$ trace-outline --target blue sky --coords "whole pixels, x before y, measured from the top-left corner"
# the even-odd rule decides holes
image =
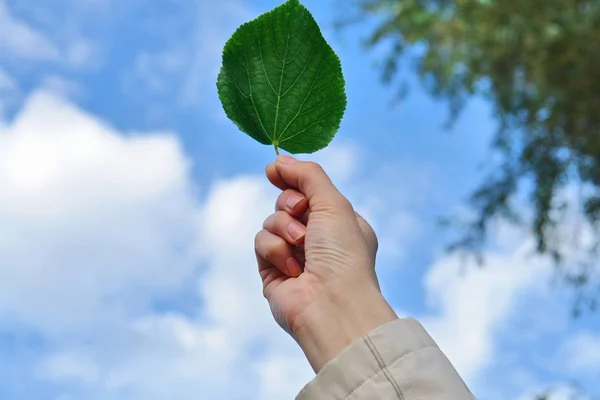
[[[261,171],[274,158],[273,149],[253,142],[226,119],[218,101],[215,84],[223,44],[237,26],[280,3],[273,0],[163,0],[154,2],[105,0],[0,0],[0,399],[77,399],[130,400],[219,398],[226,399],[290,399],[313,375],[295,344],[273,323],[261,294],[252,253],[253,236],[271,210],[277,192],[267,185]],[[532,237],[500,223],[493,232],[486,269],[472,268],[442,250],[449,236],[436,225],[437,218],[462,209],[467,193],[479,183],[492,155],[487,146],[496,126],[484,101],[472,101],[451,130],[444,130],[448,108],[425,94],[409,67],[401,72],[412,88],[407,98],[395,104],[395,89],[382,85],[376,68],[382,49],[366,53],[361,46],[366,26],[336,32],[331,25],[341,13],[338,1],[304,0],[342,60],[350,102],[341,129],[330,148],[305,158],[320,161],[359,211],[373,223],[382,243],[378,267],[384,293],[399,313],[420,318],[480,399],[524,398],[533,391],[578,379],[589,391],[600,376],[600,326],[595,315],[571,321],[567,294],[553,283],[548,261],[531,255]]]

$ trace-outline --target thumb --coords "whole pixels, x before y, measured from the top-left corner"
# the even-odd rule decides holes
[[[296,188],[307,197],[311,211],[319,211],[319,209],[333,208],[338,212],[346,213],[354,215],[351,204],[336,188],[321,166],[316,163],[299,161],[292,157],[288,156],[278,156],[276,162],[272,165],[278,177],[269,177],[272,182],[281,180],[291,187]]]

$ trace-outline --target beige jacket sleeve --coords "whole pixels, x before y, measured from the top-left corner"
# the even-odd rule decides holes
[[[376,400],[380,399],[401,400],[472,400],[474,397],[449,361],[418,321],[408,318],[398,320],[384,325],[367,335],[356,341],[334,359],[324,366],[315,378],[301,391],[295,400]]]

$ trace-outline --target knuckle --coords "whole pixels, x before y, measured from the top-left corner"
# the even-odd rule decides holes
[[[315,162],[309,161],[310,162],[306,162],[306,169],[310,172],[316,174],[324,174],[324,172],[323,167],[319,164]]]
[[[278,244],[273,241],[270,242],[265,244],[263,251],[263,256],[266,260],[271,261],[275,258],[278,253],[279,248]]]
[[[286,199],[291,195],[297,192],[293,189],[287,189],[281,193],[279,197],[281,198],[279,199]]]
[[[274,215],[274,219],[276,223],[285,222],[287,219],[288,214],[284,211],[277,211]]]
[[[266,218],[263,223],[263,229],[267,229],[272,225],[273,219],[275,214],[272,214]]]
[[[268,231],[263,229],[255,237],[255,247],[256,253],[266,260],[271,261],[279,254],[280,250],[280,244],[278,240]]]
[[[288,190],[286,190],[279,194],[275,203],[275,210],[278,211],[285,203],[285,201],[287,197]]]
[[[254,239],[254,243],[255,249],[257,249],[258,250],[262,242],[262,240],[263,234],[262,236],[263,231],[259,231],[255,236]]]
[[[288,217],[288,216],[287,212],[283,211],[277,211],[272,217],[272,223],[271,228],[275,230],[277,230],[287,223]]]

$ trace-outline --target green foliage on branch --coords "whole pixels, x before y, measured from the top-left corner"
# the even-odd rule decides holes
[[[390,46],[382,72],[386,82],[399,82],[398,67],[403,58],[416,57],[418,72],[427,88],[437,97],[448,100],[453,115],[459,112],[467,99],[472,96],[483,96],[491,101],[500,127],[495,137],[494,147],[502,156],[502,162],[471,197],[470,201],[476,217],[467,224],[460,239],[452,248],[477,252],[483,244],[491,222],[499,218],[518,222],[519,215],[511,201],[521,189],[529,190],[529,199],[535,214],[527,222],[536,239],[538,253],[552,256],[559,265],[563,258],[566,246],[559,239],[563,224],[562,219],[567,208],[561,199],[567,187],[581,189],[575,202],[591,226],[597,228],[600,220],[600,2],[593,0],[356,0],[359,17],[375,17],[379,23],[367,43],[372,46],[383,42]],[[579,268],[565,270],[566,280],[581,288],[590,284],[593,272],[589,263]],[[594,229],[595,243],[586,249],[592,256],[598,244],[598,232]]]

